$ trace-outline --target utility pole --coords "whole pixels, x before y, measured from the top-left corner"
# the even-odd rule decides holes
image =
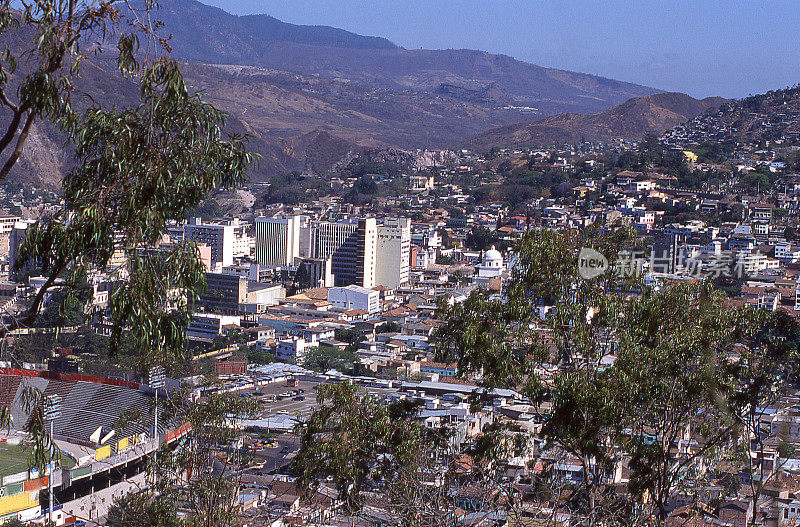
[[[45,420],[49,421],[50,425],[50,440],[51,444],[49,462],[50,469],[48,477],[49,501],[48,513],[49,523],[53,524],[54,495],[53,484],[55,469],[55,464],[53,460],[54,454],[58,451],[54,440],[54,421],[61,416],[61,397],[57,395],[53,395],[45,398],[44,406]]]

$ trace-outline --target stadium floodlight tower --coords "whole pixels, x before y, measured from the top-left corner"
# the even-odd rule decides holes
[[[61,397],[58,395],[52,395],[45,398],[44,405],[44,414],[45,420],[50,422],[50,441],[51,445],[50,452],[50,471],[48,476],[49,498],[48,518],[51,525],[53,522],[54,497],[53,484],[55,465],[53,460],[54,454],[58,451],[54,440],[54,421],[61,416],[62,407],[61,404]]]
[[[154,436],[156,443],[156,449],[159,445],[158,422],[158,389],[164,387],[165,375],[165,371],[163,367],[158,365],[150,368],[149,373],[149,386],[155,390],[154,415]]]
[[[164,367],[157,365],[150,368],[148,382],[149,386],[154,389],[155,393],[154,402],[154,427],[153,431],[155,442],[155,448],[153,452],[153,460],[155,461],[157,455],[156,452],[158,450],[160,443],[160,439],[158,431],[158,390],[164,386],[165,374]],[[156,471],[154,470],[152,475],[153,479],[152,483],[154,487],[157,482],[156,477]]]

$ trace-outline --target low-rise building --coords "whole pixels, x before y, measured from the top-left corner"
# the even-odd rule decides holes
[[[328,300],[333,306],[349,310],[357,309],[365,311],[370,314],[374,314],[380,312],[380,293],[378,290],[370,289],[354,285],[349,286],[328,288]]]

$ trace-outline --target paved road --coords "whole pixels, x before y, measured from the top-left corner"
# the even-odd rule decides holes
[[[314,398],[307,398],[303,401],[297,401],[290,399],[266,403],[266,411],[264,415],[286,414],[293,417],[298,415],[303,419],[307,419],[312,413],[316,406],[316,402]]]
[[[278,446],[274,448],[265,448],[254,452],[265,459],[264,467],[260,469],[248,469],[245,473],[252,474],[270,474],[275,472],[288,465],[295,452],[299,449],[300,441],[296,436],[286,435],[282,435],[277,438]]]

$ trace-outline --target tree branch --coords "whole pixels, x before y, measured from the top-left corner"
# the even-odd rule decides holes
[[[37,293],[25,319],[23,319],[22,325],[29,326],[33,325],[37,317],[46,293],[53,284],[59,275],[66,267],[67,262],[63,259],[61,259],[50,274],[48,278]]]
[[[20,124],[22,116],[24,110],[20,109],[14,112],[14,116],[9,124],[6,132],[0,141],[0,154],[6,149],[13,139],[16,134]]]
[[[0,102],[7,107],[14,113],[19,113],[19,107],[10,101],[7,96],[4,89],[0,89]],[[5,70],[0,64],[0,71],[1,69],[6,77]]]
[[[20,133],[14,150],[0,171],[0,181],[4,180],[18,160],[21,155],[24,148],[24,144],[30,132],[30,129],[35,119],[36,111],[34,109],[28,113],[28,117],[22,130]]]

